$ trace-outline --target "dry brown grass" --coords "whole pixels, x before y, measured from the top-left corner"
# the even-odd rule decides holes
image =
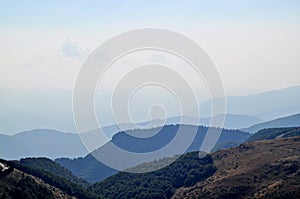
[[[271,140],[267,141],[258,141],[244,144],[235,148],[219,151],[212,154],[216,166],[218,170],[213,176],[204,181],[197,183],[194,187],[181,188],[177,190],[173,198],[248,198],[275,198],[286,197],[284,199],[300,197],[300,183],[299,179],[300,173],[300,137],[295,137],[291,138]]]

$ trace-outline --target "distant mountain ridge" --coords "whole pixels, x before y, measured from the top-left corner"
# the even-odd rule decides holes
[[[113,125],[105,126],[101,129],[107,137],[111,138],[117,133],[123,130],[127,130],[146,129],[153,128],[165,125],[171,125],[182,124],[189,125],[206,126],[210,126],[210,121],[214,118],[220,119],[224,119],[224,126],[216,126],[225,129],[239,129],[253,125],[262,122],[263,120],[257,117],[245,115],[225,114],[219,114],[219,115],[211,117],[202,118],[198,118],[186,116],[179,116],[168,118],[164,121],[164,120],[157,119],[149,121],[142,122],[135,124],[128,123],[124,123]],[[215,125],[211,127],[216,127]]]
[[[203,153],[199,157],[199,152],[189,152],[181,156],[168,166],[154,172],[133,174],[134,173],[119,172],[103,181],[92,184],[76,177],[67,169],[47,158],[28,158],[17,161],[8,161],[0,159],[1,167],[9,170],[0,171],[0,198],[78,198],[83,199],[118,198],[170,198],[174,199],[181,198],[255,198],[259,199],[280,198],[300,198],[300,150],[299,146],[300,140],[300,127],[285,128],[265,129],[251,136],[250,141],[234,148],[217,151],[211,154]],[[141,164],[126,171],[155,167],[164,162],[168,162],[175,159],[175,156]],[[231,136],[238,135],[240,131],[223,130],[223,141],[232,140]],[[113,140],[130,136],[144,130],[140,130],[117,135]],[[196,127],[203,133],[206,127]],[[140,144],[137,148],[130,148],[135,151],[144,144]],[[92,165],[87,164],[85,169]],[[175,125],[172,130],[177,130]],[[146,132],[151,134],[151,130]]]
[[[225,118],[223,128],[228,129],[240,129],[247,126],[247,127],[258,123],[263,122],[263,120],[257,117],[248,115],[234,114],[221,114],[219,115],[211,117],[214,118]],[[200,124],[204,126],[209,126],[209,121],[212,119],[210,118],[204,118],[200,119]]]
[[[73,132],[76,130],[72,115],[72,92],[64,90],[39,91],[31,90],[19,90],[1,89],[0,87],[0,93],[1,97],[0,102],[0,109],[2,110],[0,113],[0,132],[11,134],[23,131],[26,129],[47,128],[60,129],[63,131],[68,131]],[[257,117],[263,119],[264,121],[292,114],[300,113],[300,86],[292,87],[243,96],[227,96],[226,114],[243,115]],[[202,118],[210,117],[211,113],[211,105],[209,100],[200,104],[199,105]],[[104,126],[109,126],[115,122],[113,120],[107,119],[108,121],[104,122]],[[236,127],[239,128],[244,128],[254,124],[250,124],[246,126]],[[108,116],[102,116],[106,118],[111,118],[111,114]],[[146,120],[141,117],[134,117],[137,118],[141,118],[142,121]],[[225,125],[224,128],[232,128]]]
[[[231,114],[239,114],[258,117],[264,120],[271,120],[281,117],[285,115],[290,115],[300,113],[300,86],[291,87],[275,90],[254,94],[242,96],[226,96],[226,113]],[[211,113],[211,100],[207,101],[199,105],[202,115],[208,117]],[[221,100],[220,98],[215,98],[216,101]]]
[[[210,121],[213,119],[224,119],[224,123],[223,126],[212,126],[213,127],[219,127],[227,129],[238,129],[262,122],[263,120],[257,117],[253,116],[238,114],[220,114],[215,116],[209,117],[193,118],[194,117],[183,116],[184,118],[185,123],[183,123],[184,124],[195,125],[210,126]],[[166,124],[183,124],[182,123],[181,120],[180,121],[181,117],[171,117],[166,120]]]
[[[252,133],[256,132],[262,129],[271,128],[288,127],[299,127],[300,125],[300,115],[299,113],[297,114],[288,116],[279,118],[274,120],[269,121],[257,124],[254,125],[247,128],[244,128],[240,130],[248,132]]]
[[[18,159],[26,157],[47,157],[51,158],[64,157],[77,157],[86,155],[88,153],[86,149],[81,142],[77,134],[70,133],[66,133],[54,130],[46,129],[36,129],[38,130],[27,131],[11,136],[4,135],[0,135],[1,139],[0,140],[0,157],[7,159]]]
[[[18,159],[28,157],[48,157],[53,159],[61,157],[68,157],[73,158],[85,156],[88,152],[77,134],[73,133],[67,133],[49,129],[37,129],[35,130],[27,131],[11,136],[0,134],[0,150],[4,152],[0,153],[0,157],[7,159]],[[268,128],[300,126],[300,113],[266,122],[256,124],[250,127],[239,129],[243,131],[253,133],[261,129]],[[230,127],[239,123],[245,118],[246,122],[240,124],[241,127],[261,120],[255,117],[239,115],[229,115],[225,115],[225,126]],[[103,131],[109,137],[113,137],[120,129],[117,124],[111,126],[103,127]],[[185,120],[190,124],[194,124],[198,122],[208,126],[210,118],[201,118],[199,121],[195,118],[186,117]],[[168,124],[176,124],[180,122],[180,117],[168,118],[166,122]],[[225,147],[236,146],[237,143],[219,143],[216,149]],[[123,129],[130,129],[136,126],[132,124],[122,124]],[[154,120],[152,124],[154,127],[159,125],[162,122]],[[95,149],[96,149],[103,144],[96,142]],[[148,122],[138,124],[141,126],[147,126]],[[11,150],[4,150],[8,148]],[[221,115],[216,117],[222,117]]]
[[[67,157],[72,158],[86,156],[88,153],[77,134],[58,131],[50,129],[36,129],[34,130],[26,131],[10,136],[0,134],[0,151],[4,151],[0,155],[0,157],[7,159],[17,159],[29,157],[46,157],[54,159],[61,157]],[[135,124],[125,124],[106,126],[102,128],[103,132],[107,135],[108,138],[111,138],[122,129],[128,130],[137,128],[137,126],[144,129],[158,127],[164,122],[161,120],[154,120],[152,121]],[[220,115],[215,117],[225,117],[225,121],[224,128],[233,129],[237,129],[240,127],[244,127],[261,121],[259,118],[242,115]],[[201,125],[208,126],[209,124],[210,118],[202,118],[200,119],[183,116],[186,124],[195,125]],[[175,117],[166,119],[165,125],[176,124],[180,124],[181,120],[181,117]],[[96,141],[94,149],[98,148],[105,143],[97,142]],[[100,133],[96,131],[87,132],[87,136],[92,136],[96,133]],[[8,148],[11,150],[4,150]],[[148,125],[151,123],[150,128]]]
[[[96,182],[101,180],[116,173],[117,171],[107,166],[95,159],[94,155],[98,155],[104,153],[104,155],[112,155],[105,152],[110,149],[111,143],[123,149],[131,152],[140,153],[154,151],[164,146],[170,142],[175,135],[180,125],[167,125],[161,128],[159,132],[152,137],[146,138],[137,138],[130,135],[137,134],[150,134],[157,131],[157,128],[147,129],[134,130],[126,132],[120,132],[113,136],[113,139],[108,143],[93,152],[93,155],[89,154],[82,158],[71,159],[67,158],[63,158],[55,159],[58,163],[72,171],[75,175],[91,182]],[[236,130],[229,130],[223,129],[220,137],[217,143],[221,143],[234,142],[236,146],[242,143],[250,137],[250,134],[248,133]],[[181,125],[184,127],[187,133],[191,130],[193,131],[196,130],[197,132],[196,136],[192,143],[186,152],[199,151],[200,147],[209,127],[186,125]],[[128,168],[123,162],[124,169]],[[215,128],[211,128],[212,131],[218,130]]]

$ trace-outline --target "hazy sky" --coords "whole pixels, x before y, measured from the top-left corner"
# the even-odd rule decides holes
[[[35,128],[50,128],[74,131],[74,123],[72,119],[72,91],[77,76],[82,65],[90,53],[103,42],[112,37],[123,32],[146,27],[169,29],[185,35],[198,43],[208,54],[215,64],[222,78],[227,95],[243,95],[292,86],[300,85],[300,61],[299,57],[300,47],[300,0],[294,0],[147,0],[138,0],[58,1],[8,1],[0,0],[0,127],[0,132],[14,133]],[[148,51],[126,56],[115,63],[111,69],[103,79],[103,87],[109,89],[112,83],[118,81],[124,71],[124,66],[130,67],[136,65],[154,61],[173,66],[197,88],[203,89],[203,84],[194,79],[193,73],[188,70],[183,61],[167,53]],[[165,96],[159,91],[154,95],[148,90],[137,92],[133,99],[133,114],[144,115],[156,100],[160,103],[166,104],[165,108],[175,116],[173,105],[177,103],[174,96]],[[202,92],[196,92],[201,102],[205,99]],[[108,115],[105,119],[107,124],[112,123],[112,118]],[[95,100],[103,106],[103,99],[99,97]],[[105,98],[107,92],[100,92]],[[108,105],[104,111],[111,111]],[[100,116],[106,115],[100,112]]]
[[[100,1],[0,1],[0,88],[40,89],[55,88],[72,89],[80,67],[89,53],[104,41],[117,34],[134,29],[150,27],[170,29],[181,33],[193,39],[203,47],[214,62],[223,80],[226,90],[230,94],[244,94],[296,85],[300,85],[300,61],[299,57],[300,47],[300,1],[296,0],[247,0],[216,0],[146,1],[104,0]],[[134,63],[135,60],[128,59],[127,63]]]

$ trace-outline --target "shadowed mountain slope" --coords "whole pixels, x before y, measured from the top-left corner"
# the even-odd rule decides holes
[[[108,153],[112,144],[113,144],[127,151],[138,153],[143,153],[157,150],[170,143],[175,136],[179,128],[183,128],[183,133],[189,133],[196,130],[196,135],[189,148],[185,152],[199,151],[208,129],[207,127],[186,125],[168,125],[159,128],[136,130],[121,132],[113,136],[112,141],[111,141],[93,152],[96,156],[100,154],[107,155],[110,157],[113,154]],[[100,162],[91,154],[90,154],[82,158],[71,159],[65,158],[56,159],[56,161],[71,171],[75,175],[91,182],[97,182],[118,172]],[[235,147],[236,146],[245,141],[250,137],[251,134],[236,130],[228,130],[224,129],[210,128],[212,134],[220,130],[222,131],[217,144],[233,142]],[[129,161],[125,159],[121,165],[125,167],[121,170],[131,167],[125,164]],[[153,159],[145,159],[147,160],[142,160],[134,165],[135,166],[141,163],[155,160]],[[158,158],[171,157],[178,153],[175,152]],[[135,135],[142,135],[146,136],[153,135],[146,138],[138,138],[133,136]]]

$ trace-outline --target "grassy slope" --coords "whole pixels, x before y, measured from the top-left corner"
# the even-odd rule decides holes
[[[177,189],[176,194],[174,194],[173,198],[202,198],[248,198],[300,198],[300,137],[293,137],[284,139],[266,140],[247,143],[235,148],[219,151],[212,154],[217,171],[213,176],[203,181],[198,183],[194,186]]]

